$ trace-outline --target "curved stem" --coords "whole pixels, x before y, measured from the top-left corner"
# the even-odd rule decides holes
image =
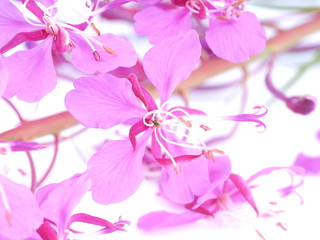
[[[28,151],[26,151],[26,155],[27,155],[30,167],[31,173],[31,186],[30,188],[32,192],[35,192],[37,184],[36,174],[36,170],[35,166],[31,153]]]
[[[252,61],[256,59],[268,56],[268,55],[283,52],[289,49],[293,46],[300,40],[304,37],[310,34],[320,30],[320,13],[318,13],[309,21],[305,23],[295,27],[289,30],[280,32],[274,37],[268,40],[265,52],[255,56],[251,57],[250,61],[242,63],[232,63],[222,59],[218,58],[210,59],[203,62],[201,66],[192,73],[189,78],[182,82],[177,86],[176,91],[187,91],[190,89],[198,86],[208,78],[222,73],[239,66],[245,66]]]
[[[271,57],[269,62],[268,63],[267,73],[265,77],[265,83],[267,87],[274,96],[286,102],[287,98],[282,92],[277,89],[276,89],[271,80],[271,75],[273,68],[275,57]]]
[[[9,99],[3,97],[2,99],[9,105],[16,114],[19,119],[19,120],[22,124],[23,121],[24,123],[25,121],[19,111]]]
[[[54,151],[52,159],[50,165],[44,175],[39,181],[37,184],[37,187],[41,186],[42,184],[47,178],[51,172],[55,164],[57,157],[59,149],[59,137],[58,135],[54,135]]]

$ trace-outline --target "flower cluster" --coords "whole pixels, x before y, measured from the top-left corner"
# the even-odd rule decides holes
[[[104,205],[123,202],[133,195],[151,172],[157,174],[156,182],[160,196],[174,204],[181,212],[177,213],[162,211],[148,213],[139,219],[138,227],[146,231],[180,225],[206,218],[217,223],[216,217],[228,215],[245,222],[237,210],[248,205],[255,219],[274,216],[277,226],[286,227],[275,218],[278,212],[263,208],[254,191],[260,187],[255,181],[282,170],[287,171],[292,178],[292,183],[284,187],[273,186],[282,198],[295,194],[300,196],[295,190],[304,183],[293,181],[312,171],[313,163],[301,154],[294,166],[269,166],[246,179],[231,171],[231,161],[221,143],[231,141],[241,123],[252,122],[264,132],[267,126],[262,119],[268,114],[267,106],[253,103],[254,113],[246,113],[247,82],[253,72],[247,65],[257,57],[268,57],[265,81],[269,91],[295,113],[306,115],[312,113],[316,107],[316,99],[310,95],[288,97],[274,86],[271,80],[271,72],[276,54],[289,49],[293,52],[305,50],[295,50],[291,45],[272,51],[274,39],[267,42],[267,37],[258,17],[248,9],[248,0],[79,0],[1,0],[0,7],[0,95],[18,117],[20,123],[9,130],[1,130],[0,137],[0,218],[0,239],[48,240],[77,239],[120,231],[125,231],[130,222],[121,218],[113,223],[105,219],[77,209],[85,196],[91,196],[95,203]],[[241,66],[242,74],[240,80],[212,87],[203,87],[202,90],[225,89],[241,86],[242,97],[240,113],[226,116],[212,115],[211,104],[195,107],[191,90],[201,90],[200,84],[212,76],[237,66]],[[60,143],[79,136],[87,129],[101,129],[116,136],[108,135],[99,149],[86,158],[83,170],[52,180],[48,177],[54,172],[60,173],[57,162]],[[65,86],[66,81],[71,90],[63,94],[63,112],[37,119],[26,119],[17,106],[22,103],[46,103],[57,85]],[[33,158],[34,152],[40,153],[53,148],[53,158],[44,171],[39,171],[38,163]],[[111,31],[114,22],[130,28],[137,36],[119,36]],[[223,125],[229,121],[234,122],[231,132],[223,136],[214,132],[218,121]],[[23,166],[14,167],[12,160],[17,158],[19,152],[28,158],[30,170],[26,171]],[[305,24],[305,29],[319,29],[319,17],[316,13],[311,22]],[[68,137],[62,137],[62,132],[75,125],[85,127]],[[20,183],[9,172],[18,172],[26,182]],[[78,223],[96,228],[92,231],[76,228]],[[42,140],[44,135],[52,135],[55,140]],[[183,103],[175,99],[176,92],[182,96]],[[90,147],[99,143],[86,139]],[[137,41],[144,43],[142,52],[138,46]],[[259,230],[255,229],[260,237],[265,238]],[[272,46],[263,53],[270,41]],[[115,32],[122,28],[117,25]],[[318,57],[311,63],[317,63]],[[273,200],[268,205],[276,204]]]

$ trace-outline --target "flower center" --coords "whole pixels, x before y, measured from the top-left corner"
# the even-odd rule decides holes
[[[87,13],[76,9],[72,4],[65,1],[58,1],[54,4],[47,8],[40,3],[41,2],[36,2],[39,7],[44,13],[42,20],[42,22],[36,21],[30,16],[30,12],[27,6],[29,0],[26,0],[23,5],[22,11],[24,19],[30,24],[34,26],[44,28],[49,35],[52,35],[57,44],[56,48],[57,48],[59,52],[63,52],[68,51],[65,47],[69,45],[72,49],[76,47],[70,39],[69,31],[70,31],[79,35],[88,45],[91,49],[94,57],[96,61],[100,61],[101,57],[96,49],[95,45],[102,48],[106,52],[113,55],[117,55],[114,51],[108,47],[103,45],[100,41],[95,38],[84,33],[84,31],[76,27],[80,21],[81,25],[85,23],[93,29],[95,33],[99,36],[100,32],[97,28],[94,23],[90,22],[90,18],[92,17],[92,13]],[[57,21],[60,19],[65,19],[66,16],[70,16],[71,13],[77,17],[71,18],[72,24],[69,24],[64,21]],[[88,9],[88,5],[86,4],[86,8]],[[74,19],[78,20],[75,23]],[[57,39],[60,41],[56,41]]]
[[[143,123],[147,126],[153,128],[155,139],[161,149],[167,156],[171,161],[173,166],[177,173],[180,173],[176,160],[168,150],[166,146],[167,144],[171,144],[176,146],[193,149],[197,149],[201,150],[201,154],[210,159],[212,155],[210,148],[209,150],[206,145],[197,135],[194,130],[193,126],[190,119],[191,115],[185,110],[181,108],[172,108],[169,110],[165,110],[169,102],[165,102],[159,109],[148,112],[143,118]],[[210,130],[210,128],[203,125],[199,125],[199,127],[205,130]]]

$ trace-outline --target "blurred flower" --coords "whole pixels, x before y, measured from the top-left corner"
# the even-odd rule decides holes
[[[147,34],[151,43],[155,43],[169,37],[188,32],[192,27],[190,15],[194,15],[196,21],[202,20],[208,18],[210,23],[209,27],[205,32],[205,39],[213,53],[219,57],[227,60],[231,62],[241,62],[248,61],[251,55],[255,55],[261,53],[265,47],[266,38],[265,33],[257,18],[253,13],[246,11],[246,4],[247,0],[236,1],[228,0],[176,0],[172,2],[174,6],[166,4],[157,4],[153,6],[147,7],[140,11],[135,16],[135,28],[138,34]],[[204,27],[199,22],[199,30]]]
[[[97,36],[92,36],[84,32],[89,24],[88,17],[85,17],[85,13],[75,12],[82,18],[80,23],[67,23],[65,19],[70,19],[69,14],[76,10],[63,11],[67,1],[57,0],[55,1],[47,0],[39,2],[32,0],[24,0],[22,6],[17,7],[9,1],[1,1],[0,5],[1,9],[5,9],[0,15],[0,19],[1,23],[0,28],[0,53],[2,54],[22,43],[28,41],[41,41],[38,45],[28,50],[16,52],[4,59],[9,76],[7,86],[3,96],[9,98],[16,96],[20,99],[27,102],[34,102],[39,100],[48,93],[53,90],[56,84],[56,73],[52,57],[52,51],[59,53],[72,52],[72,62],[75,67],[84,73],[91,74],[98,72],[108,72],[120,66],[129,67],[135,64],[137,60],[136,54],[131,44],[124,39],[112,34],[101,34],[97,30]],[[67,16],[61,14],[67,14]]]
[[[243,205],[248,204],[252,207],[258,217],[272,217],[276,218],[278,211],[264,208],[263,206],[269,203],[267,198],[261,196],[263,203],[256,204],[252,191],[260,187],[255,181],[263,176],[268,177],[269,174],[282,170],[286,170],[293,178],[304,174],[301,168],[293,167],[272,167],[264,169],[251,176],[248,180],[244,180],[239,175],[231,173],[230,162],[228,156],[218,156],[215,163],[209,161],[210,177],[211,184],[204,195],[195,198],[193,202],[184,205],[184,211],[176,213],[172,212],[162,211],[151,212],[141,217],[138,222],[138,227],[147,231],[186,224],[203,218],[214,217],[213,221],[217,223],[218,219],[222,217],[231,217],[240,224],[251,219],[252,215],[247,213],[243,215]],[[282,188],[280,183],[274,187],[275,191],[280,193],[283,198],[295,192],[295,191],[304,181],[300,181],[297,185],[293,181],[287,186]],[[284,226],[276,219],[276,225]],[[276,201],[272,201],[270,205],[276,205]],[[255,231],[262,237],[260,232],[257,230]]]

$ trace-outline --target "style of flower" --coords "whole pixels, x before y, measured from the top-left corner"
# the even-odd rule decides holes
[[[265,33],[257,18],[253,13],[246,11],[246,4],[247,0],[172,0],[172,5],[157,3],[156,5],[147,7],[140,11],[135,16],[135,28],[137,33],[148,35],[150,43],[156,43],[168,37],[187,32],[192,26],[190,15],[194,16],[194,20],[197,22],[196,26],[201,37],[204,26],[200,20],[209,19],[209,27],[205,31],[205,40],[213,53],[217,56],[232,62],[241,62],[248,61],[251,55],[255,55],[261,53],[265,47],[266,38]]]
[[[302,185],[303,181],[301,181],[296,184],[293,179],[304,174],[303,169],[296,167],[272,167],[264,169],[252,175],[249,179],[245,180],[240,176],[231,172],[230,163],[230,159],[225,155],[216,157],[216,163],[209,162],[210,178],[211,183],[204,195],[195,198],[193,202],[184,205],[184,211],[176,213],[165,211],[159,211],[151,212],[141,217],[138,221],[138,227],[143,230],[150,231],[163,228],[172,227],[189,223],[205,218],[212,217],[216,219],[220,214],[223,218],[223,215],[232,217],[239,221],[252,218],[250,217],[241,215],[237,213],[237,209],[239,209],[245,204],[249,204],[253,209],[258,217],[274,217],[277,226],[284,227],[276,218],[277,211],[262,208],[262,205],[276,205],[276,202],[268,202],[264,199],[263,204],[257,205],[252,191],[260,187],[256,182],[262,176],[268,177],[268,175],[281,170],[286,170],[291,177],[292,175],[292,181],[287,187],[281,187],[276,190],[283,198],[291,194],[296,194],[295,189]],[[255,229],[256,233],[263,238],[263,236],[259,231]]]
[[[22,43],[29,41],[33,41],[40,42],[36,46],[30,49],[22,51],[18,51],[7,57],[4,60],[9,75],[7,85],[3,96],[9,98],[16,96],[20,99],[27,102],[34,102],[39,100],[48,93],[53,90],[56,84],[56,74],[52,57],[52,51],[56,53],[61,53],[72,52],[72,64],[79,70],[87,74],[92,74],[98,72],[108,72],[120,66],[127,67],[134,65],[137,59],[135,52],[131,44],[124,39],[112,34],[101,34],[91,21],[91,16],[86,16],[85,13],[79,12],[71,8],[69,12],[75,12],[80,18],[80,22],[72,22],[69,16],[70,23],[68,23],[68,16],[63,16],[66,1],[58,0],[45,0],[41,1],[29,0],[21,0],[21,6],[17,7],[9,1],[1,1],[0,6],[3,10],[0,14],[0,53],[2,54]],[[97,36],[91,36],[83,31],[90,25],[96,32]],[[85,7],[85,1],[79,3]]]

